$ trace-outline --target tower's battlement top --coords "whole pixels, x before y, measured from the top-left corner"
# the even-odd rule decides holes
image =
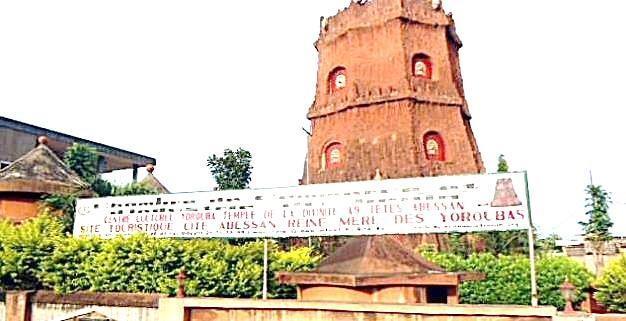
[[[401,18],[424,24],[436,26],[448,26],[453,24],[452,18],[443,10],[438,0],[361,0],[357,1],[352,1],[350,5],[339,12],[334,16],[321,19],[320,41],[329,41],[345,33],[349,30],[359,28],[369,27],[381,24],[391,19]]]

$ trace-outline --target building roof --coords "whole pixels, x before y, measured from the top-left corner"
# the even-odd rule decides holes
[[[420,255],[413,252],[401,244],[391,236],[381,236],[377,237],[359,237],[351,240],[332,254],[322,262],[314,272],[340,274],[367,275],[377,275],[393,273],[421,273],[444,272],[442,268],[427,260]]]
[[[440,267],[408,249],[401,244],[392,236],[367,236],[352,239],[322,262],[317,269],[309,273],[279,273],[278,277],[281,283],[303,285],[324,285],[357,287],[399,285],[439,285],[454,286],[465,280],[478,280],[483,279],[484,275],[468,273],[447,273]]]
[[[82,179],[65,165],[52,150],[44,144],[40,144],[35,148],[18,159],[8,166],[0,171],[0,192],[14,192],[27,193],[50,194],[62,194],[77,193],[80,195],[91,195],[90,185]]]
[[[144,184],[155,189],[158,193],[165,194],[169,194],[170,192],[153,174],[154,168],[155,167],[151,164],[147,166],[147,170],[148,174],[141,182],[141,184]]]
[[[38,137],[45,136],[49,139],[48,147],[58,155],[63,155],[66,149],[74,143],[79,143],[88,145],[96,149],[103,159],[103,165],[100,170],[103,172],[108,172],[116,170],[142,167],[148,164],[157,164],[154,158],[85,139],[62,133],[0,116],[0,133],[2,128],[19,133],[24,134],[24,136],[16,140],[15,144],[23,144],[27,137],[31,137],[33,144],[30,148],[35,147],[35,143]],[[11,159],[0,159],[0,160],[12,162],[25,152],[25,150],[15,155],[9,155]],[[0,146],[0,154],[3,154],[2,150],[4,146]]]

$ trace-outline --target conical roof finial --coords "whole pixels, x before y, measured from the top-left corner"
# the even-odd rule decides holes
[[[49,141],[49,140],[47,136],[39,136],[37,139],[38,144],[41,145],[47,145]]]

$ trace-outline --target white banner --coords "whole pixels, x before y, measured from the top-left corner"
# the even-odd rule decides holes
[[[434,233],[529,229],[530,222],[525,173],[498,174],[436,177],[312,185],[285,188],[207,192],[87,199],[78,200],[74,230],[74,236],[99,236],[105,238],[136,233],[145,233],[158,237],[276,238],[317,236]]]

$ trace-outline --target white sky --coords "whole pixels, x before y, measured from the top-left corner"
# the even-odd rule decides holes
[[[300,127],[309,127],[305,115],[315,93],[317,54],[313,46],[318,34],[319,16],[331,15],[348,4],[348,0],[283,1],[115,0],[57,0],[0,1],[0,115],[152,156],[159,162],[155,174],[173,191],[207,190],[215,186],[205,165],[208,155],[239,146],[252,150],[255,165],[253,187],[293,186],[301,176],[306,149],[306,137]],[[584,190],[591,169],[595,180],[613,193],[612,217],[617,222],[616,233],[626,235],[625,128],[623,116],[626,66],[626,47],[624,41],[626,2],[613,0],[444,0],[444,7],[455,15],[458,31],[465,45],[461,52],[462,69],[479,147],[489,171],[494,171],[498,154],[505,154],[513,170],[529,170],[534,220],[542,234],[557,232],[565,237],[579,234],[578,221],[584,218]]]

